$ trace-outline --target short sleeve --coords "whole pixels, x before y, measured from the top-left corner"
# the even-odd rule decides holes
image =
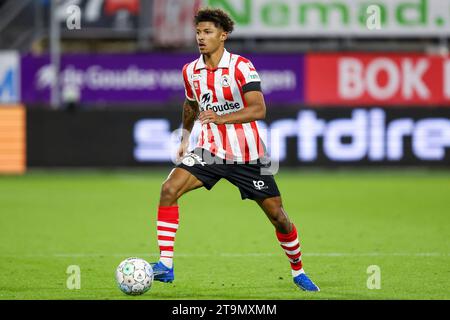
[[[255,68],[251,62],[247,59],[241,57],[239,62],[237,64],[236,69],[237,77],[242,87],[244,92],[251,91],[261,91],[261,80]]]
[[[242,85],[244,85],[251,82],[259,82],[261,81],[259,76],[255,68],[249,60],[241,58],[243,59],[237,64],[237,69],[238,69],[241,76],[240,80]]]
[[[182,72],[183,76],[185,92],[186,99],[187,99],[190,101],[194,101],[196,100],[192,90],[192,88],[188,79],[188,77],[187,68],[189,64],[186,64],[183,68]]]

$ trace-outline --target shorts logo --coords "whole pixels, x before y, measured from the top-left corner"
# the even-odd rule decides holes
[[[230,79],[229,75],[223,75],[221,79],[221,83],[222,87],[229,87],[230,85]]]
[[[191,167],[195,165],[195,161],[196,161],[203,166],[207,165],[206,164],[200,156],[194,153],[189,153],[182,159],[182,163],[187,166]]]
[[[253,180],[253,182],[255,189],[259,190],[268,189],[268,186],[266,186],[264,181],[260,180],[256,181],[257,180]]]
[[[183,164],[190,167],[194,166],[195,162],[195,160],[191,157],[189,156],[184,158],[183,157],[182,162]]]

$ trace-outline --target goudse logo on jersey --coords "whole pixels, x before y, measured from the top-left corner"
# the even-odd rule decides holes
[[[212,91],[209,90],[201,94],[200,103],[200,109],[201,111],[210,110],[210,109],[220,115],[223,114],[236,111],[240,109],[242,105],[238,102],[230,101],[226,101],[226,103],[225,104],[213,103],[212,100],[213,100]]]

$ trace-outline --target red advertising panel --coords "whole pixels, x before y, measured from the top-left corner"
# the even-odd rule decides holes
[[[306,102],[312,106],[323,105],[346,105],[350,106],[375,105],[429,106],[434,105],[450,107],[450,56],[436,56],[417,54],[352,54],[308,54],[305,59],[306,75]]]

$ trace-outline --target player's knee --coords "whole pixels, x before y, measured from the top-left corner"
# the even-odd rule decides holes
[[[277,210],[276,210],[273,215],[274,221],[278,223],[279,224],[283,224],[283,225],[288,223],[289,221],[288,217],[287,216],[283,211],[281,208]]]
[[[265,210],[267,210],[273,218],[273,219],[278,220],[282,219],[284,214],[284,212],[282,208],[281,200],[278,198],[272,198],[270,202],[266,203]]]
[[[164,182],[161,188],[161,198],[165,199],[176,200],[178,189],[170,180]]]
[[[282,207],[282,202],[281,197],[274,197],[269,199],[271,200],[267,202],[266,206],[272,211],[279,211]]]

